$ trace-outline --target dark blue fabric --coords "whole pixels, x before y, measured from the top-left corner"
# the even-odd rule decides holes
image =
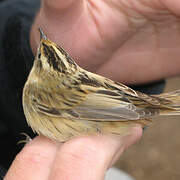
[[[156,82],[155,82],[142,85],[135,86],[131,86],[131,88],[133,88],[135,90],[148,94],[158,94],[162,93],[164,89],[166,84],[165,81],[166,80],[161,80]]]
[[[4,180],[3,179],[6,173],[6,169],[4,169],[0,164],[0,180]]]
[[[22,90],[28,74],[32,66],[33,60],[33,56],[30,48],[29,41],[29,33],[30,27],[33,21],[34,16],[38,9],[41,1],[35,0],[6,0],[0,3],[0,15],[1,19],[0,24],[0,111],[1,115],[0,124],[0,145],[1,149],[0,154],[0,163],[4,168],[8,168],[17,153],[22,147],[22,145],[17,145],[17,143],[22,137],[19,133],[26,132],[33,137],[34,135],[31,129],[27,125],[23,112],[22,107]]]

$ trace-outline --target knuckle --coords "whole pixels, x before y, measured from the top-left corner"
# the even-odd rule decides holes
[[[93,164],[98,160],[104,160],[106,156],[106,153],[101,146],[101,143],[89,137],[84,137],[86,138],[79,138],[73,141],[73,143],[68,143],[64,146],[62,147],[61,152],[62,153],[64,154],[64,158],[66,156],[70,161],[77,162],[79,161],[81,164],[83,160],[83,163]]]
[[[45,162],[48,157],[41,152],[37,150],[37,151],[33,148],[30,146],[25,146],[21,152],[17,155],[15,159],[18,163],[22,163],[23,161],[23,164],[29,165],[33,165],[36,164],[36,166],[37,166],[43,163],[44,162]]]

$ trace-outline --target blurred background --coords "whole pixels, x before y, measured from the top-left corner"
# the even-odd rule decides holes
[[[165,118],[163,117],[156,119],[151,127],[147,128],[142,137],[140,141],[131,147],[122,155],[120,159],[115,166],[121,169],[128,173],[137,180],[176,180],[180,179],[180,116],[170,116]],[[167,80],[166,88],[165,89],[165,93],[173,90],[180,89],[180,77],[175,77],[177,78],[172,78]]]

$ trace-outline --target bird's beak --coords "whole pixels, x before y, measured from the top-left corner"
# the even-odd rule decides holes
[[[41,28],[39,28],[40,36],[40,43],[38,49],[38,54],[42,54],[41,53],[43,46],[43,41],[45,43],[48,39],[47,40],[47,36],[46,36]]]
[[[40,36],[40,41],[37,51],[37,55],[41,55],[43,50],[43,42],[47,41],[48,40],[46,35],[44,33],[42,29],[41,28],[37,29],[39,30]],[[40,60],[40,58],[37,58],[37,60]]]
[[[41,28],[39,28],[40,36],[40,40],[45,39],[43,40],[47,40],[47,37],[44,33]]]

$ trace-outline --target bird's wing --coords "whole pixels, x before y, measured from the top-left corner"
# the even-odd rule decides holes
[[[75,79],[78,79],[78,85],[73,87],[75,88],[60,90],[53,93],[52,91],[44,93],[43,97],[47,99],[43,99],[42,103],[37,103],[37,109],[42,112],[50,116],[60,116],[66,118],[87,120],[102,121],[120,121],[135,120],[152,116],[157,113],[156,109],[152,110],[151,106],[159,105],[159,102],[154,98],[143,93],[137,92],[130,88],[122,84],[103,78],[97,75],[87,74],[83,73],[81,77],[80,75]]]
[[[83,102],[78,105],[72,109],[75,113],[79,115],[79,119],[83,119],[99,121],[115,121],[122,120],[120,121],[132,120],[136,120],[140,118],[140,116],[137,110],[136,106],[135,106],[124,96],[112,91],[106,90],[100,90],[96,92],[88,94]]]
[[[44,100],[43,103],[36,103],[36,106],[37,110],[49,116],[63,117],[66,118],[83,120],[96,121],[118,121],[137,120],[143,117],[145,117],[153,115],[153,113],[147,110],[141,109],[143,108],[138,108],[130,102],[128,98],[124,95],[114,91],[103,89],[102,89],[95,92],[86,94],[84,97],[76,95],[72,93],[71,96],[69,93],[67,97],[74,97],[68,102],[67,98],[63,99],[62,97],[58,99],[52,101],[52,103],[46,103],[46,105]],[[62,106],[63,100],[66,105]],[[57,94],[55,98],[58,98]],[[69,102],[70,106],[68,104]],[[51,97],[52,99],[52,94]]]

